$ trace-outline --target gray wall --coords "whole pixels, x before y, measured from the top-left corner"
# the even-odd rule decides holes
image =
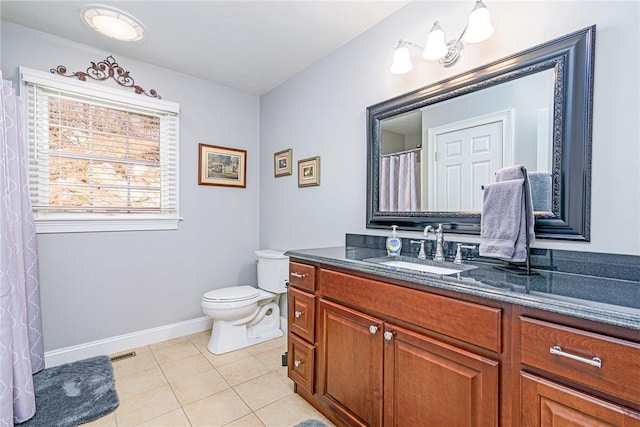
[[[45,348],[51,350],[196,318],[203,315],[200,304],[202,295],[206,290],[238,283],[256,284],[254,249],[258,249],[259,223],[259,97],[116,55],[117,62],[130,72],[136,83],[147,89],[155,88],[164,99],[181,103],[180,140],[180,214],[184,218],[177,231],[119,232],[38,235]],[[85,70],[90,61],[104,60],[108,53],[51,36],[3,21],[1,30],[2,70],[4,76],[17,82],[19,65],[46,71],[58,65],[66,65],[70,71]],[[242,189],[197,185],[198,142],[247,149],[247,189]]]
[[[640,167],[639,96],[640,4],[636,2],[488,2],[496,32],[493,37],[483,43],[466,46],[462,60],[450,69],[422,60],[416,51],[413,72],[398,77],[389,72],[394,47],[400,37],[422,45],[431,21],[438,19],[450,38],[459,35],[473,2],[413,2],[329,56],[261,98],[261,172],[260,241],[262,245],[293,249],[344,245],[344,233],[388,234],[365,228],[366,157],[365,110],[367,106],[444,79],[489,62],[591,25],[597,24],[594,103],[591,243],[538,240],[535,247],[640,255]],[[318,154],[322,159],[322,182],[320,187],[297,189],[295,176],[272,179],[272,153],[286,148],[293,148],[294,161]],[[477,237],[455,235],[449,239],[477,241]],[[416,233],[404,232],[400,235],[415,237]]]

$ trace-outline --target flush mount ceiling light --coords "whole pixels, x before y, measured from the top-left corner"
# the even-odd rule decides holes
[[[410,71],[413,67],[411,60],[409,48],[413,47],[423,50],[422,57],[427,60],[438,60],[440,64],[446,67],[452,66],[460,59],[464,46],[462,41],[469,43],[477,43],[487,39],[493,34],[494,29],[491,23],[488,9],[482,0],[477,0],[475,5],[461,34],[457,39],[447,42],[444,31],[436,20],[427,36],[425,47],[401,39],[396,47],[390,71],[394,74],[404,74]]]
[[[87,25],[102,34],[113,39],[132,42],[141,40],[144,36],[144,29],[142,24],[134,17],[121,10],[107,6],[96,4],[84,6],[80,12],[81,16]]]

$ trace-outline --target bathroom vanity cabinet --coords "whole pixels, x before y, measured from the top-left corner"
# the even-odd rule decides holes
[[[289,320],[289,376],[294,381],[296,391],[338,425],[359,426],[412,426],[416,425],[453,426],[596,426],[605,425],[640,427],[640,335],[629,329],[604,325],[493,300],[408,283],[329,265],[293,261],[290,265]],[[550,354],[550,348],[556,347],[579,358]],[[595,357],[601,360],[601,369],[586,363]]]
[[[347,420],[350,425],[365,426],[390,425],[421,425],[426,419],[437,420],[437,425],[466,425],[489,426],[498,424],[498,392],[501,310],[469,303],[322,268],[319,273],[318,358],[318,400]],[[495,358],[480,355],[456,345],[460,338],[474,346],[482,346],[495,353]],[[484,333],[469,333],[473,321]],[[449,314],[451,321],[444,321]]]

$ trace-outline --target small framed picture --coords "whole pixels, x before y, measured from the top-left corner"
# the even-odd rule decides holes
[[[198,185],[205,185],[246,188],[246,150],[242,150],[204,144],[199,144],[199,162]]]
[[[316,186],[320,185],[320,156],[314,157],[298,161],[298,187]]]
[[[292,149],[288,149],[274,153],[274,176],[277,177],[292,175]]]

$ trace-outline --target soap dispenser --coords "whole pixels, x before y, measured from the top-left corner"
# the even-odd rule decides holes
[[[402,248],[402,243],[401,239],[397,235],[397,230],[396,232],[397,226],[392,224],[392,231],[390,236],[386,240],[386,245],[388,256],[399,256]]]

